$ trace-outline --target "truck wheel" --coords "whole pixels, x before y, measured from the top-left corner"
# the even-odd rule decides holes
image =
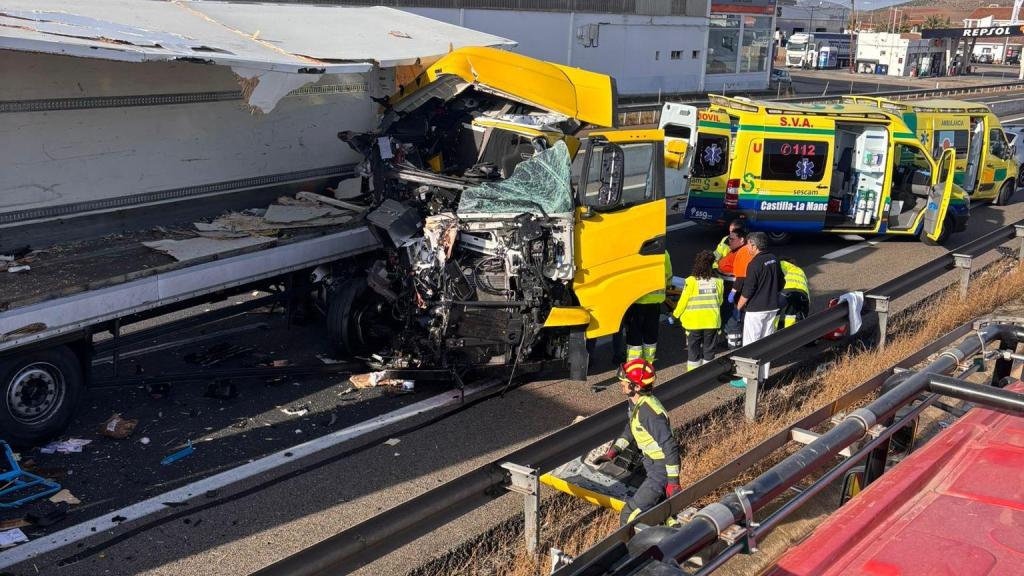
[[[357,278],[347,282],[328,295],[326,322],[329,341],[345,356],[352,356],[360,353],[360,347],[352,330],[356,327],[353,322],[353,313],[356,301],[365,291],[367,286],[365,278]]]
[[[3,397],[3,406],[0,410],[0,432],[6,438],[16,443],[30,444],[43,442],[61,433],[69,424],[83,387],[82,367],[76,355],[65,346],[30,352],[0,361],[0,374]]]
[[[993,203],[998,206],[1005,206],[1009,204],[1014,192],[1014,188],[1010,181],[1004,183],[1000,189],[999,193]]]
[[[767,232],[766,234],[770,243],[774,245],[785,245],[789,243],[792,239],[792,234],[785,232]]]

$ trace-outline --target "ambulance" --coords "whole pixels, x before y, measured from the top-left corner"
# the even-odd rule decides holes
[[[950,148],[936,161],[900,117],[874,106],[859,104],[799,104],[770,102],[711,95],[707,117],[708,139],[702,142],[700,132],[695,149],[687,216],[701,220],[707,215],[721,223],[737,218],[745,219],[749,229],[765,231],[776,244],[787,241],[793,232],[816,233],[919,236],[925,243],[942,243],[950,234],[966,229],[970,199],[953,180],[955,154]],[[714,199],[723,179],[725,185],[720,206]],[[707,190],[705,197],[694,193]]]
[[[901,102],[878,97],[844,96],[844,102],[870,105],[901,116],[906,125],[914,132],[926,149],[930,150],[933,158],[938,158],[945,149],[954,148],[956,157],[954,182],[963,188],[974,201],[990,201],[997,205],[1006,205],[1014,194],[1018,170],[1014,150],[997,116],[983,104],[952,100],[929,100]]]
[[[727,114],[708,110],[700,110],[682,105],[665,104],[662,112],[661,121],[666,134],[666,150],[672,150],[674,146],[671,138],[673,125],[678,127],[687,124],[685,118],[692,108],[695,122],[695,132],[689,135],[689,148],[685,161],[678,164],[690,168],[684,180],[677,184],[683,177],[670,173],[666,179],[666,195],[669,201],[669,213],[683,213],[686,218],[708,224],[715,224],[723,218],[723,204],[732,152],[730,146],[736,126]]]

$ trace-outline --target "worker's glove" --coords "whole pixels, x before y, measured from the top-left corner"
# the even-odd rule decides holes
[[[682,491],[681,486],[677,483],[670,483],[665,486],[665,492],[666,498],[670,498],[677,493]]]
[[[609,462],[613,460],[618,456],[618,452],[613,448],[609,448],[604,454],[594,458],[593,463],[596,466]]]
[[[733,290],[734,291],[730,291],[730,292],[727,299],[730,304],[733,304],[735,301],[736,292]]]

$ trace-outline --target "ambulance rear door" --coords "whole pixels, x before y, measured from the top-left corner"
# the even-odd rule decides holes
[[[937,174],[928,197],[928,202],[925,212],[922,236],[934,242],[938,242],[943,235],[943,228],[945,224],[945,218],[952,194],[955,163],[955,150],[946,148],[938,162]]]
[[[983,159],[983,151],[985,150],[987,133],[986,128],[986,124],[983,117],[972,117],[972,123],[967,162],[963,183],[963,187],[969,194],[973,195],[978,189],[980,166]]]
[[[690,184],[691,170],[694,154],[694,148],[698,135],[698,109],[693,106],[675,103],[666,103],[662,108],[659,125],[665,134],[665,196],[668,203],[668,214],[682,214],[685,210]]]
[[[689,195],[685,207],[685,216],[690,219],[711,223],[719,222],[723,218],[725,194],[733,159],[731,149],[734,144],[734,134],[731,117],[723,112],[700,110],[698,114],[698,130],[691,171]]]

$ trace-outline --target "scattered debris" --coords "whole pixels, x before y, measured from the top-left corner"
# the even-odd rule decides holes
[[[392,438],[387,440],[383,443],[389,446],[394,446],[400,443],[400,439],[394,438]]]
[[[409,380],[389,379],[384,377],[384,371],[378,371],[361,374],[355,374],[349,377],[349,382],[356,388],[367,388],[379,386],[385,386],[398,387],[404,390],[412,391],[414,387],[414,382]]]
[[[27,527],[32,525],[32,523],[23,518],[13,519],[0,521],[0,531],[9,530],[11,529]]]
[[[144,437],[140,438],[139,442],[144,445],[148,445],[150,443],[150,439],[147,437]]]
[[[107,437],[115,439],[125,439],[131,435],[138,424],[138,420],[126,419],[116,412],[103,424],[100,430],[100,434]]]
[[[66,488],[61,490],[49,498],[49,501],[55,503],[66,503],[69,505],[76,505],[82,502]]]
[[[221,379],[208,384],[204,396],[210,398],[221,400],[231,400],[238,396],[237,388],[231,380]]]
[[[353,386],[350,386],[338,392],[338,395],[341,396],[347,395],[355,391],[357,389]]]
[[[345,203],[339,205],[340,201],[306,192],[299,198],[282,197],[274,204],[265,209],[252,209],[226,214],[209,223],[196,222],[194,226],[202,238],[218,242],[224,242],[249,238],[264,238],[275,235],[284,229],[302,228],[339,225],[350,221],[353,217],[353,212],[360,212],[366,209],[357,205]]]
[[[311,201],[315,203],[323,204],[359,213],[366,211],[367,207],[352,203],[343,200],[303,191],[297,194],[295,198]]]
[[[34,510],[25,515],[25,520],[32,524],[33,526],[43,528],[53,525],[63,520],[66,516],[70,505],[66,502],[52,503],[48,501],[42,501],[34,505]]]
[[[47,454],[62,453],[60,454],[77,453],[82,452],[82,448],[93,441],[88,439],[71,438],[65,441],[56,442],[52,442],[41,448],[40,452]]]
[[[126,521],[127,519],[126,517],[119,515],[118,515],[111,518],[111,521],[115,523],[120,523]]]
[[[194,452],[191,440],[189,440],[186,447],[178,451],[167,456],[161,460],[161,465],[169,465],[190,455]]]
[[[337,414],[333,413],[332,413],[329,421],[327,424],[328,427],[333,426],[337,420]]]
[[[285,367],[289,366],[289,361],[286,359],[281,359],[277,360],[273,360],[271,363],[271,366],[276,368],[281,367]]]
[[[319,355],[315,355],[319,360],[325,364],[330,365],[343,363],[344,361],[328,357],[324,355]]]
[[[11,273],[15,273],[32,270],[29,265],[15,265],[17,266],[8,267],[7,272]]]
[[[262,236],[245,236],[233,238],[214,238],[200,237],[181,240],[165,239],[142,243],[147,247],[166,254],[179,261],[184,261],[202,258],[250,247],[258,246],[275,242],[274,238]]]
[[[146,389],[150,396],[152,398],[157,400],[162,399],[168,395],[170,390],[170,385],[167,383],[155,383],[153,384],[147,384]]]
[[[309,405],[304,405],[294,408],[281,408],[280,410],[285,414],[291,416],[305,416],[309,411]]]
[[[29,540],[27,536],[22,532],[20,528],[16,528],[6,531],[0,532],[0,548],[7,548],[22,543],[28,542]]]

